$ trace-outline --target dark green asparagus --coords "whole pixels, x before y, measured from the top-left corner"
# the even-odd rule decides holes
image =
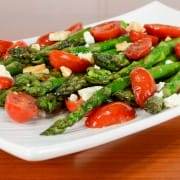
[[[126,88],[130,85],[130,81],[129,77],[122,77],[124,78],[119,78],[115,80],[111,83],[107,85],[92,95],[91,98],[84,103],[75,111],[69,114],[66,118],[57,120],[53,125],[41,134],[42,135],[53,135],[63,133],[66,129],[66,128],[71,126],[84,117],[86,113],[87,113],[93,109],[94,108],[101,105],[102,104],[113,94]],[[153,77],[159,79],[163,77],[168,75],[170,71],[169,70],[170,68],[166,68],[171,66],[171,70],[173,73],[174,71],[174,67],[172,64],[168,64],[166,65],[162,65],[157,68],[154,68],[149,70]],[[166,71],[167,69],[168,69],[168,71]]]

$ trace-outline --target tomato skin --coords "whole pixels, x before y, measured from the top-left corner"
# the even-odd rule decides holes
[[[112,124],[122,123],[133,119],[136,115],[135,110],[130,106],[122,102],[114,102],[107,104],[98,108],[91,113],[88,117],[85,123],[86,126],[90,128],[101,128],[107,126],[114,125]]]
[[[130,31],[129,37],[130,35],[130,40],[133,42],[135,42],[143,38],[150,38],[152,42],[152,45],[156,45],[158,43],[159,39],[158,37],[150,35],[143,33],[142,32]]]
[[[49,38],[49,34],[51,33],[46,33],[48,34],[45,34],[39,37],[36,42],[38,44],[41,46],[45,46],[54,44],[56,41],[50,41]]]
[[[13,42],[4,40],[0,40],[0,57],[4,57],[7,51],[13,44]]]
[[[90,66],[90,62],[86,60],[82,59],[81,59],[77,56],[67,52],[59,50],[54,50],[50,52],[49,57],[49,61],[52,66],[56,69],[58,69],[62,66],[64,66],[70,68],[73,72],[77,73],[84,72],[87,68],[88,67]]]
[[[80,98],[76,101],[70,101],[69,99],[65,100],[65,103],[67,108],[69,112],[74,112],[83,102],[82,98]]]
[[[152,43],[151,39],[149,38],[144,38],[142,39],[141,39],[135,42],[128,47],[125,52],[124,52],[127,57],[131,60],[139,60],[139,59],[144,57],[151,51]]]
[[[77,22],[79,23],[76,23],[67,28],[66,31],[71,31],[69,32],[74,33],[82,29],[83,29],[83,24],[81,22]]]
[[[154,79],[150,73],[149,72],[149,71],[144,68],[140,67],[138,67],[131,71],[130,76],[133,92],[135,96],[136,103],[141,107],[143,108],[144,106],[144,104],[148,98],[154,94],[156,90],[156,84]]]
[[[176,43],[175,50],[175,51],[177,58],[180,58],[180,43],[178,43],[177,45]]]
[[[5,103],[5,109],[10,118],[16,122],[21,123],[27,122],[28,121],[38,116],[38,108],[36,104],[35,99],[31,96],[25,93],[21,92],[11,92],[7,95]]]
[[[13,86],[13,82],[14,83],[12,79],[7,77],[0,76],[0,90],[4,89],[8,89]]]
[[[160,24],[145,24],[144,27],[146,29],[147,33],[158,37],[161,38],[167,38],[165,37],[169,36],[173,38],[180,37],[180,27],[173,26]]]
[[[91,28],[90,32],[91,32],[96,41],[103,41],[115,38],[126,33],[125,29],[122,28],[119,21],[112,21],[104,23],[103,23]]]

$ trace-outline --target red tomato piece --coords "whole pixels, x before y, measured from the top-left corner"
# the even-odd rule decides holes
[[[143,108],[144,106],[145,101],[151,96],[155,93],[156,89],[156,84],[154,79],[150,73],[149,72],[149,71],[144,68],[140,67],[138,67],[131,71],[130,76],[133,92],[135,96],[136,103],[141,107]]]
[[[82,29],[83,29],[83,24],[81,22],[77,22],[79,23],[76,23],[66,29],[66,31],[70,31],[72,33],[76,32]]]
[[[155,36],[149,35],[145,33],[133,31],[131,31],[129,35],[130,35],[130,40],[133,42],[135,42],[143,38],[150,38],[152,42],[152,45],[156,45],[158,43],[159,39],[159,38]]]
[[[12,79],[7,77],[0,76],[0,90],[4,89],[8,89],[13,86],[13,82],[14,83]]]
[[[39,37],[36,42],[37,43],[41,46],[45,46],[54,44],[56,41],[50,41],[49,38],[49,34],[51,33],[46,33],[48,34],[45,34]]]
[[[7,95],[5,103],[5,109],[10,118],[15,121],[19,123],[23,123],[28,121],[38,116],[38,108],[36,104],[35,99],[31,96],[25,93],[21,92],[12,92]]]
[[[67,106],[68,111],[72,112],[76,110],[83,102],[82,98],[80,98],[76,101],[74,101],[68,100],[70,99],[65,100],[66,108]]]
[[[158,37],[161,38],[167,38],[165,37],[169,36],[173,38],[180,37],[180,27],[173,26],[160,24],[145,24],[144,27],[146,29],[147,33]]]
[[[141,39],[135,42],[128,47],[125,52],[124,52],[127,57],[131,60],[140,60],[138,59],[142,58],[148,54],[149,54],[150,50],[151,52],[152,42],[150,38],[144,38],[142,39]]]
[[[59,69],[62,65],[63,66],[70,68],[73,72],[77,73],[84,72],[87,68],[88,67],[90,66],[90,62],[86,60],[82,59],[77,56],[67,52],[59,50],[54,50],[50,52],[49,57],[49,61],[53,68],[54,67],[55,69]]]
[[[91,30],[90,30],[92,34],[96,41],[103,41],[115,38],[122,35],[126,33],[125,29],[121,27],[121,25],[119,21],[113,21],[109,22],[103,23],[91,28]]]
[[[92,112],[88,117],[85,123],[86,126],[92,128],[101,128],[107,126],[114,125],[112,124],[122,123],[133,119],[136,115],[135,110],[130,106],[122,102],[113,102],[111,103],[110,103],[100,107],[93,111]]]
[[[4,40],[0,40],[0,57],[3,57],[6,53],[9,48],[13,45],[13,42]]]
[[[180,58],[180,43],[178,43],[177,45],[176,43],[175,51],[177,58]]]

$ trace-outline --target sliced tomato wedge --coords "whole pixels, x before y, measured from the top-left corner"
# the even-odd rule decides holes
[[[13,82],[14,83],[12,79],[8,77],[0,76],[0,90],[4,89],[8,89],[13,86]]]
[[[83,24],[81,22],[77,22],[79,23],[76,23],[66,29],[66,31],[70,31],[72,33],[76,32],[82,29],[83,29]]]
[[[62,66],[64,66],[70,68],[73,72],[78,73],[86,71],[87,67],[89,67],[91,65],[89,61],[87,60],[81,59],[77,56],[67,52],[59,50],[54,50],[50,52],[49,57],[49,61],[52,67],[56,68],[54,69],[58,69]]]
[[[175,51],[177,58],[180,58],[180,43],[178,43],[177,45],[176,43],[175,50]]]
[[[7,51],[13,44],[13,42],[12,41],[0,40],[0,57],[4,57]]]
[[[83,102],[82,98],[77,99],[79,100],[74,101],[68,100],[70,99],[65,100],[66,108],[67,106],[68,111],[73,112],[76,110],[77,110],[78,106],[79,108]]]
[[[138,60],[146,56],[151,51],[152,43],[151,39],[149,38],[145,38],[141,39],[135,42],[128,47],[125,52],[124,52],[127,57],[131,60]]]
[[[113,21],[109,22],[103,23],[91,28],[90,32],[91,32],[96,41],[103,41],[115,38],[122,35],[126,33],[125,29],[121,27],[121,25],[119,21]]]
[[[31,96],[25,93],[21,92],[12,92],[7,95],[5,103],[5,109],[10,118],[16,122],[21,123],[27,122],[28,121],[38,116],[38,108],[36,104],[35,99]]]
[[[95,109],[95,110],[90,113],[85,123],[86,126],[92,128],[101,128],[107,126],[114,125],[112,124],[122,123],[133,119],[134,117],[135,119],[136,114],[135,110],[130,106],[124,103],[120,102],[113,102],[111,103],[110,103]]]
[[[39,37],[36,42],[38,44],[41,46],[45,46],[54,44],[56,41],[50,41],[49,38],[49,34],[52,32],[45,34]]]
[[[159,24],[145,24],[144,27],[146,30],[148,34],[156,36],[160,38],[164,38],[168,37],[168,36],[173,38],[180,37],[180,27],[167,25]]]
[[[150,73],[149,72],[149,71],[144,68],[140,67],[138,67],[131,71],[130,76],[133,92],[135,96],[136,103],[141,107],[143,108],[144,106],[144,104],[148,98],[154,94],[156,90],[156,84],[154,79]]]
[[[129,33],[130,37],[130,40],[133,42],[135,42],[143,38],[150,38],[152,42],[152,45],[156,45],[158,43],[159,39],[158,37],[146,34],[147,33],[138,32],[134,31],[130,31],[130,35]]]

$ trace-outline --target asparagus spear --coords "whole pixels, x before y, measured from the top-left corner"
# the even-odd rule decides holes
[[[160,97],[159,97],[155,95],[151,97],[146,101],[145,106],[145,110],[153,114],[155,114],[161,112],[165,107],[164,102],[164,98],[168,97],[176,93],[179,93],[180,91],[180,70],[177,74],[166,83],[162,90],[162,95],[164,96]]]
[[[22,64],[19,62],[15,61],[11,63],[6,66],[7,71],[9,71],[11,75],[16,75],[22,72],[23,68]]]
[[[137,61],[132,62],[130,65],[113,74],[112,73],[113,79],[115,79],[119,77],[126,76],[130,73],[132,69],[139,66],[144,67],[148,69],[160,62],[164,61],[167,56],[171,54],[172,51],[176,44],[180,42],[180,38],[176,38],[169,41],[166,41],[162,42],[150,52],[151,53],[144,58],[144,59]]]
[[[130,81],[129,77],[123,77],[115,80],[111,83],[107,85],[92,95],[91,98],[84,103],[75,111],[69,114],[66,118],[57,120],[51,127],[44,131],[41,135],[52,135],[59,134],[63,133],[66,129],[66,128],[71,126],[77,122],[82,118],[86,115],[85,114],[92,110],[94,108],[101,105],[102,104],[113,94],[128,87],[130,85]],[[153,68],[153,70],[149,70],[153,77],[158,79],[163,77],[170,73],[169,72],[169,71],[166,72],[167,69],[170,69],[166,67],[171,67],[171,70],[173,73],[174,71],[174,67],[172,64],[168,64],[166,65],[162,65],[157,68]]]
[[[126,66],[130,64],[129,60],[125,57],[125,55],[121,53],[117,54],[112,54],[105,52],[101,53],[95,53],[93,56],[96,64],[101,67],[107,69],[107,70],[116,71],[120,70],[121,68]]]
[[[124,41],[129,41],[129,37],[126,35],[122,36],[121,36],[115,39],[108,40],[106,41],[93,44],[92,43],[89,47],[81,46],[67,48],[66,51],[76,54],[80,53],[81,51],[81,53],[94,52],[101,52],[106,51],[112,49],[114,49],[116,44]]]
[[[65,96],[71,94],[76,91],[80,89],[88,86],[90,84],[87,81],[85,76],[80,74],[78,75],[74,75],[72,76],[66,81],[58,88],[57,87],[56,94],[56,95]]]

